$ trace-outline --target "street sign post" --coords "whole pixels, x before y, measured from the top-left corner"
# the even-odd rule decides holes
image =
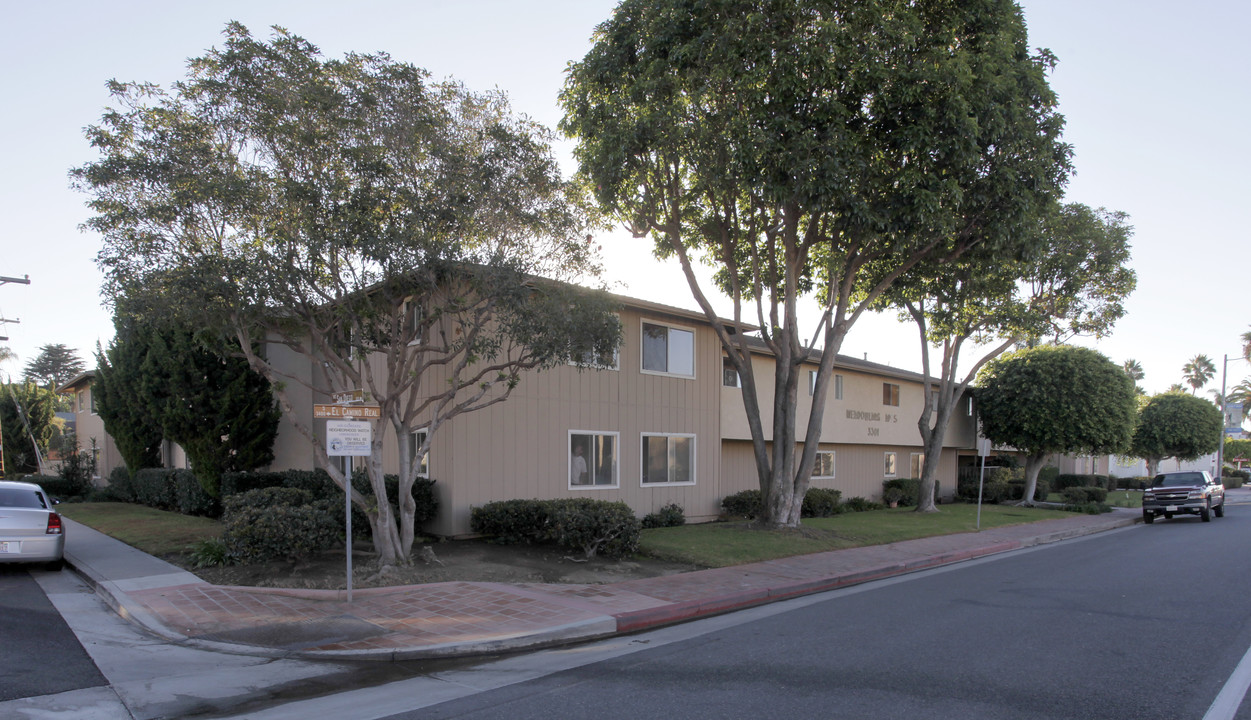
[[[313,415],[315,419],[326,419],[326,453],[333,457],[367,456],[371,454],[372,436],[372,424],[361,420],[375,420],[381,418],[380,406],[363,406],[364,394],[360,389],[331,394],[336,404],[313,404]],[[351,472],[349,468],[345,472],[345,519],[347,543],[346,562],[346,578],[347,602],[352,603],[352,536],[351,513]]]

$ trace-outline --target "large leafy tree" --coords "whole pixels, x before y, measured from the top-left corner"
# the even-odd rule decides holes
[[[48,344],[41,347],[38,355],[25,366],[23,379],[27,382],[38,384],[51,391],[80,374],[86,369],[86,364],[78,355],[76,351],[63,344]]]
[[[116,445],[126,468],[132,473],[145,468],[160,467],[162,463],[161,446],[163,435],[159,416],[153,414],[145,397],[146,367],[150,344],[148,327],[124,317],[116,317],[115,322],[115,333],[107,349],[102,348],[97,351],[97,371],[92,387],[93,401],[106,431]]]
[[[1014,447],[1025,454],[1025,503],[1033,498],[1039,472],[1048,455],[1059,453],[1101,454],[1123,452],[1128,448],[1135,424],[1137,403],[1132,380],[1114,363],[1098,352],[1087,348],[1049,345],[1009,353],[987,364],[978,376],[977,405],[983,435],[997,445]]]
[[[0,387],[0,440],[3,452],[3,468],[6,473],[42,473],[40,457],[45,453],[54,434],[55,398],[51,391],[32,382],[20,383],[7,383]]]
[[[596,32],[594,46],[582,61],[572,64],[563,94],[563,130],[577,139],[575,154],[603,209],[640,237],[650,237],[660,257],[675,257],[739,376],[768,526],[796,526],[817,450],[831,369],[843,339],[856,321],[899,276],[920,264],[955,260],[978,244],[1007,244],[1038,205],[1053,201],[1067,173],[1068,148],[1059,141],[1062,124],[1045,77],[1052,57],[1030,54],[1019,8],[1010,0],[951,3],[903,3],[890,0],[726,0],[692,3],[682,0],[626,0]],[[761,407],[747,325],[754,324],[775,360],[772,407]],[[716,268],[716,284],[735,304],[730,328],[720,323],[694,268],[701,260]],[[822,347],[812,407],[803,436],[799,434],[797,393],[811,349]],[[799,327],[800,302],[819,301],[819,321],[811,329]]]
[[[1202,388],[1214,377],[1216,369],[1212,360],[1204,354],[1199,354],[1194,357],[1183,366],[1183,376],[1186,384],[1190,386],[1192,395],[1196,395],[1198,390]]]
[[[983,366],[1016,344],[1033,343],[1046,336],[1058,343],[1078,335],[1104,336],[1124,313],[1123,301],[1136,285],[1136,274],[1126,266],[1130,256],[1129,238],[1132,233],[1124,215],[1079,204],[1055,205],[1041,215],[1033,232],[1022,232],[1015,247],[979,246],[937,271],[920,264],[883,295],[883,303],[903,309],[903,315],[914,322],[920,332],[925,398],[918,424],[924,447],[919,513],[936,511],[933,492],[947,428],[955,406]],[[930,360],[930,347],[941,349],[941,361],[936,372]],[[975,351],[969,367],[961,367],[962,353],[967,347]]]
[[[505,400],[526,369],[541,368],[591,350],[610,354],[621,331],[607,296],[548,281],[587,278],[596,270],[583,211],[572,188],[561,179],[546,129],[512,114],[502,94],[473,94],[455,82],[431,83],[426,72],[381,54],[326,59],[307,41],[277,28],[269,41],[257,40],[239,23],[226,28],[224,46],[190,61],[188,77],[167,92],[148,85],[112,84],[118,106],[87,132],[102,157],[73,173],[96,213],[87,225],[105,236],[99,262],[106,275],[106,292],[147,317],[175,312],[183,322],[233,337],[237,352],[273,384],[287,419],[313,446],[317,462],[369,517],[376,549],[384,563],[408,562],[416,530],[411,489],[431,441],[449,418]],[[375,499],[387,498],[382,461],[387,438],[399,438],[399,511],[351,489],[307,414],[297,414],[289,390],[303,385],[317,393],[361,388],[381,407],[366,465]],[[421,448],[406,442],[420,426],[428,430]],[[312,377],[292,371],[301,355]],[[270,344],[266,354],[252,349],[260,339]]]
[[[1182,393],[1169,392],[1154,396],[1142,407],[1132,439],[1130,452],[1146,461],[1148,476],[1157,474],[1160,461],[1172,457],[1182,460],[1193,460],[1218,450],[1222,428],[1221,410],[1202,398]]]

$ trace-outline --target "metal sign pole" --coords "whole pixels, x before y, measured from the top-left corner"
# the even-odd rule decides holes
[[[349,471],[346,475],[345,490],[345,515],[346,537],[346,575],[347,603],[352,603],[353,583],[353,543],[351,489],[351,475]]]

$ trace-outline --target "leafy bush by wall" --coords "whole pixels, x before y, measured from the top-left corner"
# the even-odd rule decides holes
[[[600,553],[612,557],[620,557],[637,551],[641,527],[629,506],[622,502],[611,502],[586,498],[553,500],[514,500],[493,502],[471,509],[471,528],[478,533],[494,536],[495,540],[502,543],[537,542],[552,542],[562,546],[581,549],[588,558]]]
[[[239,493],[226,499],[223,517],[223,539],[230,557],[240,562],[249,563],[282,560],[298,561],[333,546],[341,539],[341,532],[335,520],[329,500],[314,501],[310,492],[297,488],[270,487]]]
[[[686,522],[683,509],[680,505],[674,504],[670,504],[663,507],[656,512],[647,514],[641,521],[641,527],[644,529],[654,528],[683,526]]]
[[[801,517],[829,517],[839,514],[841,510],[840,502],[841,498],[841,491],[827,488],[809,488],[804,498],[801,510]]]

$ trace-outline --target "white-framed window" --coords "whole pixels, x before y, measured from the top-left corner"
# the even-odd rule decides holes
[[[696,436],[692,434],[672,434],[642,433],[641,451],[642,469],[642,485],[682,484],[693,485],[696,481],[695,452]]]
[[[742,387],[739,374],[732,361],[729,357],[723,357],[723,386],[727,387],[740,388]]]
[[[570,358],[567,364],[600,370],[619,370],[619,349],[615,347],[611,354],[597,353],[593,350],[585,352],[578,358]]]
[[[619,486],[619,433],[613,432],[571,430],[568,437],[569,477],[569,485],[570,489],[589,488],[614,488]]]
[[[971,394],[966,399],[966,415],[972,418],[973,414],[973,399]]]
[[[925,457],[925,453],[910,453],[910,478],[921,478]]]
[[[428,436],[428,430],[425,428],[413,430],[409,437],[409,455],[417,464],[417,477],[429,478],[429,465],[428,467],[429,455],[428,451],[418,459],[417,454],[422,445],[426,443]]]
[[[889,383],[883,383],[883,404],[887,406],[893,406],[898,407],[900,404],[900,385]]]
[[[839,374],[834,374],[834,396],[836,400],[842,400],[844,392],[844,380],[843,376]]]
[[[80,412],[85,412],[87,409],[86,402],[86,398],[87,390],[80,390],[77,394],[77,410]]]
[[[822,451],[817,451],[812,476],[813,479],[835,479],[835,465],[836,455],[835,451]]]
[[[641,325],[642,347],[641,369],[643,373],[659,374],[691,378],[695,377],[694,354],[694,330],[645,320]]]
[[[90,413],[93,415],[98,415],[98,410],[97,399],[94,391],[88,391],[88,395],[90,408]]]
[[[884,452],[884,477],[892,478],[897,476],[897,454],[894,452]]]
[[[407,302],[406,313],[406,320],[413,335],[413,339],[408,344],[411,346],[422,345],[424,338],[424,331],[423,324],[425,320],[425,314],[423,305],[415,300],[411,300]]]

